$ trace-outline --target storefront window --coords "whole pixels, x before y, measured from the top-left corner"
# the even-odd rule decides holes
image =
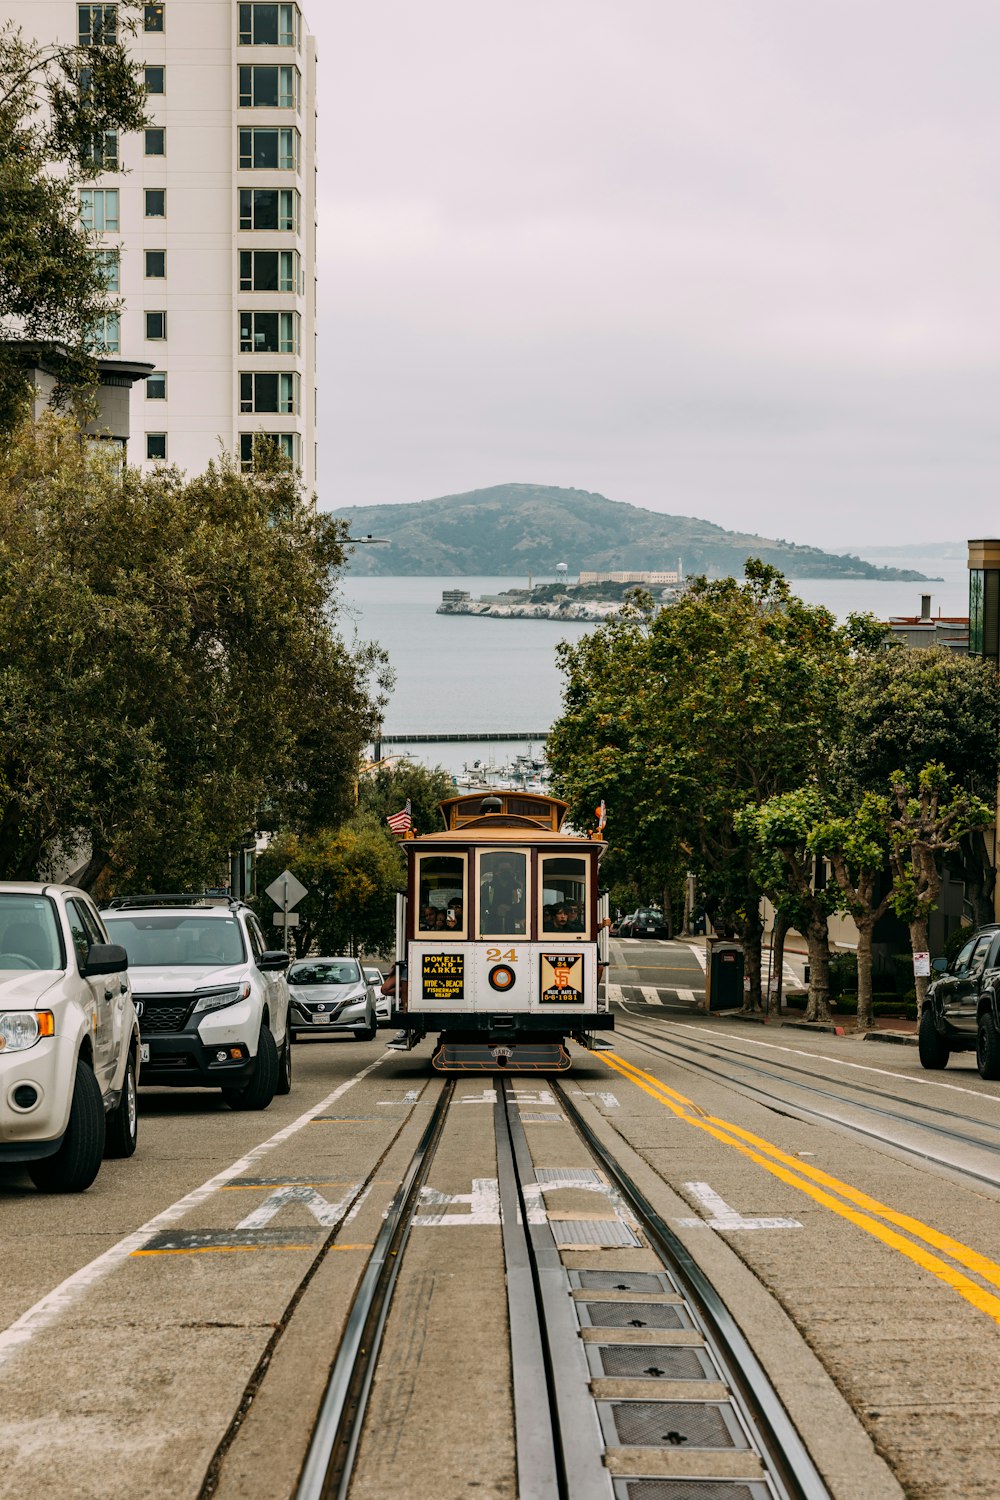
[[[562,934],[582,936],[589,930],[587,906],[587,860],[579,857],[551,856],[541,860],[542,877],[539,895],[541,908],[540,931],[546,937]]]
[[[527,855],[522,851],[504,851],[483,851],[479,858],[479,931],[481,937],[525,934],[527,906]]]
[[[465,860],[464,856],[422,855],[419,859],[418,882],[418,908],[416,914],[416,931],[421,937],[434,936],[460,938],[466,935],[464,908],[465,884]]]

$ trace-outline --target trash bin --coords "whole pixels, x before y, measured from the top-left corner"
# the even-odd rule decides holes
[[[708,968],[707,1007],[710,1011],[741,1008],[744,1003],[744,962],[742,949],[739,944],[727,941],[711,941]]]

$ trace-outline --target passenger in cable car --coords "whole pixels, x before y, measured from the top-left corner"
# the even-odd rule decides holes
[[[523,876],[519,873],[524,857],[501,854],[492,858],[490,867],[481,885],[480,905],[489,931],[501,934],[524,934],[525,928]],[[485,856],[482,865],[488,866]]]

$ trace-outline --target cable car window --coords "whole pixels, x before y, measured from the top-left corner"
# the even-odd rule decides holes
[[[587,860],[579,857],[551,856],[541,859],[541,917],[540,928],[542,935],[549,936],[565,933],[581,936],[589,930],[587,906]]]
[[[420,855],[418,869],[418,903],[416,917],[416,931],[420,936],[464,937],[466,933],[464,910],[465,878],[465,856]]]
[[[527,891],[527,856],[523,851],[483,851],[479,857],[479,932],[481,937],[508,935],[524,935],[526,931]]]

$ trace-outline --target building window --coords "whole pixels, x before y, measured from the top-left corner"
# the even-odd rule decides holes
[[[300,71],[295,67],[288,65],[240,65],[239,70],[239,107],[272,107],[298,109]]]
[[[78,45],[83,46],[114,44],[117,40],[117,4],[78,4]]]
[[[148,189],[144,189],[144,213],[146,218],[164,218],[166,213],[166,193],[164,189]]]
[[[117,232],[119,228],[119,194],[117,189],[80,189],[80,218],[85,229],[100,232]]]
[[[144,69],[145,92],[150,95],[165,95],[165,68],[161,66],[147,66]]]
[[[270,230],[299,232],[300,195],[296,189],[239,189],[239,229],[244,230]]]
[[[95,264],[107,291],[116,293],[120,292],[120,264],[119,251],[115,249],[100,249],[92,252]]]
[[[165,129],[161,127],[145,128],[144,135],[144,154],[148,157],[161,157],[165,155]]]
[[[145,250],[144,255],[144,274],[146,279],[162,279],[166,277],[166,250]]]
[[[164,3],[154,3],[152,4],[144,4],[143,28],[146,33],[161,33],[165,30],[164,19]]]
[[[94,354],[116,354],[120,352],[120,325],[119,316],[116,312],[103,315],[93,326],[90,342]]]
[[[147,340],[163,341],[167,336],[167,315],[165,311],[158,310],[145,312],[145,336]]]
[[[83,164],[93,167],[97,171],[117,171],[119,163],[119,154],[118,133],[112,130],[95,133],[84,145],[81,154]]]
[[[299,466],[299,449],[300,441],[298,433],[275,433],[257,432],[257,433],[240,433],[240,453],[241,467],[245,470],[251,470],[254,466],[254,456],[259,444],[274,444],[283,455],[297,467]]]
[[[300,18],[298,6],[291,3],[240,3],[239,8],[239,44],[298,47],[300,36]]]
[[[258,373],[240,372],[240,388],[241,412],[296,414],[299,408],[299,375],[294,372],[278,372]]]
[[[245,127],[239,129],[239,168],[244,169],[272,169],[297,171],[299,166],[299,148],[300,138],[298,130],[292,127]]]
[[[300,350],[300,318],[297,312],[271,312],[243,311],[240,315],[240,353],[269,353],[298,354]]]
[[[165,461],[167,457],[167,433],[146,432],[146,458],[150,461]]]
[[[239,254],[240,264],[240,290],[250,292],[268,292],[301,293],[301,262],[299,252],[268,250],[257,251],[241,250]]]
[[[147,400],[165,401],[167,397],[167,376],[165,371],[154,371],[147,379],[145,383]]]

